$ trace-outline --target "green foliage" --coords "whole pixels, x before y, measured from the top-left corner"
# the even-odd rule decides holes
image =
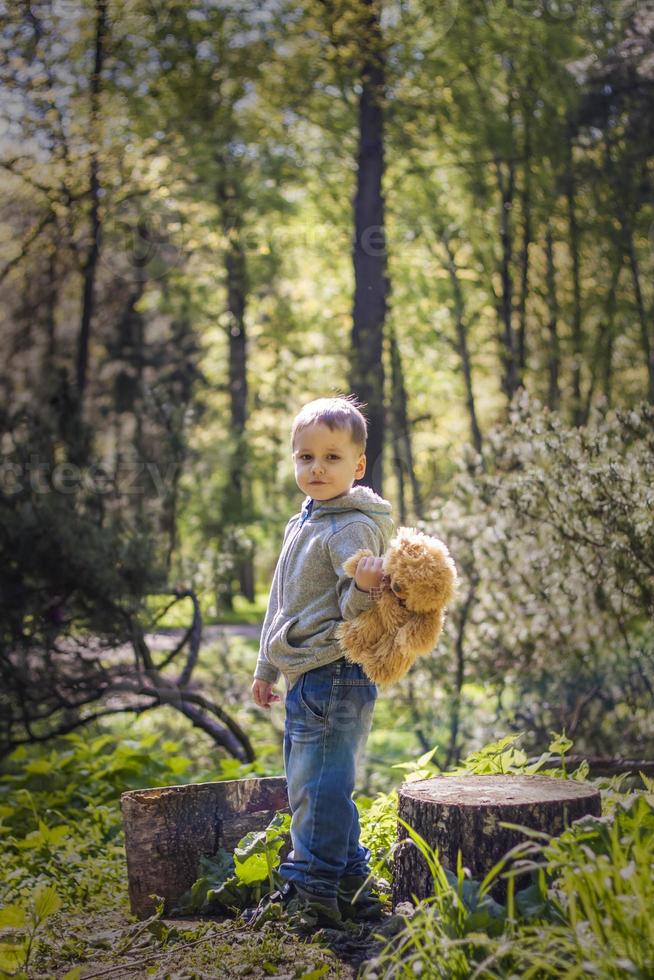
[[[544,752],[533,762],[529,763],[527,755],[523,750],[517,747],[516,743],[525,737],[523,733],[513,733],[468,754],[460,765],[451,770],[452,774],[468,773],[479,774],[497,774],[520,773],[530,775],[538,773],[559,778],[567,778],[565,755],[574,744],[564,733],[559,734],[553,733],[553,741],[549,744],[548,751]],[[588,772],[588,764],[584,762],[571,774],[571,778],[585,778]],[[546,764],[557,761],[558,765],[543,768]]]
[[[437,853],[409,829],[431,869],[435,892],[362,969],[362,977],[414,977],[421,974],[446,978],[572,977],[650,977],[654,968],[654,935],[648,913],[654,903],[654,780],[643,778],[643,791],[624,793],[624,777],[602,781],[604,816],[577,821],[558,838],[550,840],[534,834],[514,851],[511,866],[501,861],[483,881],[474,881],[460,863],[455,872],[442,867]],[[104,952],[113,958],[141,950],[160,950],[203,937],[206,925],[190,931],[161,922],[162,907],[146,922],[126,921],[125,865],[117,798],[123,788],[179,782],[178,744],[155,737],[121,739],[109,735],[86,740],[76,734],[60,741],[58,751],[35,748],[14,753],[0,784],[0,836],[4,874],[0,899],[0,971],[21,977],[37,972],[76,978],[74,965]],[[265,830],[245,834],[232,855],[223,852],[203,862],[203,874],[178,910],[231,914],[251,904],[277,884],[278,854],[289,829],[289,816],[277,815]],[[373,852],[373,870],[390,881],[397,822],[397,794],[393,792],[359,800],[363,842]],[[471,753],[457,771],[525,773],[534,770],[510,735]],[[565,758],[573,746],[564,733],[553,734],[548,751],[540,757],[538,772],[565,779]],[[433,750],[400,766],[407,779],[434,773]],[[494,882],[503,876],[508,882],[508,899],[502,904],[490,894]],[[102,913],[103,927],[89,931],[87,921],[92,912]],[[271,972],[278,955],[266,946]],[[112,908],[123,910],[115,922],[111,920]]]
[[[231,855],[221,848],[216,855],[209,857],[204,856],[201,861],[201,876],[180,899],[176,912],[180,914],[222,912],[233,913],[258,903],[263,894],[273,891],[280,883],[274,874],[280,863],[280,851],[284,843],[288,842],[290,830],[290,815],[277,812],[267,827],[262,831],[250,832],[241,839]]]
[[[654,900],[654,781],[643,778],[644,791],[621,794],[621,779],[606,781],[603,816],[578,819],[557,839],[522,828],[528,840],[514,847],[480,882],[471,879],[459,860],[456,874],[442,866],[438,854],[405,821],[401,821],[427,863],[433,880],[433,895],[419,905],[402,930],[386,942],[379,955],[364,965],[362,978],[411,978],[422,974],[445,978],[479,977],[488,980],[507,980],[511,977],[574,978],[592,976],[615,979],[627,976],[646,978],[654,973],[654,926],[649,911]],[[517,736],[508,736],[469,755],[457,772],[529,772],[534,770],[513,746]],[[559,755],[560,767],[539,770],[555,778],[565,778],[565,755],[573,744],[564,734],[558,734],[538,762],[538,767]],[[507,903],[497,902],[489,893],[499,877],[507,880]],[[531,881],[517,890],[516,881],[529,872]],[[584,780],[586,773],[581,766],[572,777]]]
[[[615,963],[615,973],[621,968],[625,975],[646,976],[654,970],[654,921],[650,912],[654,905],[654,796],[650,790],[645,793],[634,793],[618,802],[611,816],[584,817],[543,849],[551,882],[548,894],[555,915],[568,923],[576,944],[577,961],[588,963],[587,971],[596,975],[607,961]]]
[[[99,906],[108,889],[124,895],[123,854],[120,813],[118,803],[121,791],[148,786],[177,784],[188,779],[188,759],[180,752],[181,744],[153,734],[139,739],[123,738],[105,734],[90,738],[71,732],[46,751],[42,747],[18,748],[5,763],[5,770],[0,777],[0,843],[4,873],[0,888],[0,901],[9,895],[25,897],[31,893],[35,881],[56,887],[64,909],[73,908],[81,902],[89,909]]]
[[[433,748],[422,755],[416,760],[395,764],[391,768],[400,770],[405,773],[405,781],[409,782],[428,778],[439,773],[440,771],[437,765],[431,761],[439,746],[434,746]]]
[[[124,852],[119,797],[127,789],[178,784],[192,778],[181,742],[163,738],[157,733],[133,738],[106,733],[91,737],[85,736],[74,732],[47,746],[20,747],[5,761],[0,781],[0,860],[4,869],[0,886],[0,976],[5,970],[21,976],[32,963],[82,959],[102,948],[125,954],[131,948],[170,943],[188,937],[188,931],[169,928],[160,921],[162,910],[143,923],[125,924],[127,901]],[[254,768],[220,759],[210,778],[241,778]],[[88,934],[88,917],[101,912],[109,921],[116,907],[123,913],[119,923]],[[62,940],[61,921],[70,923]],[[83,920],[75,920],[82,909]]]
[[[371,869],[373,874],[392,881],[392,850],[397,834],[397,818],[398,796],[396,790],[389,793],[381,793],[373,800],[363,797],[358,797],[356,802],[360,813],[361,843],[371,850]]]
[[[28,903],[15,902],[0,908],[0,930],[10,930],[11,941],[0,942],[0,973],[4,972],[20,976],[28,965],[37,930],[61,908],[61,900],[54,886],[41,884],[35,889]]]
[[[497,695],[498,718],[512,728],[529,729],[541,744],[548,729],[564,727],[582,749],[587,746],[606,754],[636,752],[651,734],[651,676],[654,660],[652,567],[654,562],[654,525],[651,519],[654,479],[654,409],[645,403],[630,411],[595,411],[584,426],[569,428],[562,418],[523,394],[512,403],[510,423],[491,429],[482,455],[467,450],[448,502],[425,525],[447,541],[461,573],[460,600],[450,611],[451,626],[440,646],[459,644],[450,662],[458,664],[456,677],[473,678]],[[456,719],[467,716],[460,688],[447,700]],[[443,661],[417,668],[443,673]],[[445,684],[451,690],[454,670]]]

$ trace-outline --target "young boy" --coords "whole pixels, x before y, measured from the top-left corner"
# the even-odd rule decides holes
[[[284,748],[284,762],[291,814],[291,851],[279,870],[286,883],[281,898],[288,909],[310,908],[321,924],[335,925],[347,918],[375,917],[380,903],[364,884],[369,872],[370,852],[359,843],[359,816],[352,798],[358,761],[370,730],[377,689],[360,667],[345,660],[333,633],[339,621],[352,619],[374,601],[368,591],[378,586],[382,577],[382,557],[394,530],[389,503],[367,487],[352,485],[365,474],[367,425],[354,396],[317,399],[305,405],[292,422],[291,445],[297,485],[306,496],[302,510],[288,522],[273,579],[252,688],[253,699],[263,709],[281,698],[272,690],[281,673],[286,681]],[[345,575],[343,562],[360,548],[370,549],[375,557],[360,560],[354,580]]]

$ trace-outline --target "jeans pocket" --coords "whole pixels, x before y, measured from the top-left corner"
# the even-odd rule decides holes
[[[326,720],[331,699],[332,687],[331,677],[326,676],[312,676],[318,671],[306,671],[299,680],[298,690],[299,702],[310,716],[322,722]]]

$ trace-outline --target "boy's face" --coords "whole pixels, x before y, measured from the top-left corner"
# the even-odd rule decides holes
[[[295,468],[295,476],[298,487],[307,495],[319,501],[331,500],[348,492],[354,481],[363,477],[366,466],[366,456],[353,444],[349,430],[336,429],[332,431],[324,423],[316,423],[301,430],[296,436],[293,457]]]

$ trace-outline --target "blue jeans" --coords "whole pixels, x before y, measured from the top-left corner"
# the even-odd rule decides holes
[[[343,658],[304,673],[288,691],[285,703],[284,761],[291,815],[291,836],[292,850],[279,869],[281,877],[297,882],[312,892],[327,896],[336,895],[339,878],[346,874],[367,875],[369,870],[370,851],[359,843],[360,828],[358,812],[352,797],[357,769],[371,725],[378,688],[359,667]]]

